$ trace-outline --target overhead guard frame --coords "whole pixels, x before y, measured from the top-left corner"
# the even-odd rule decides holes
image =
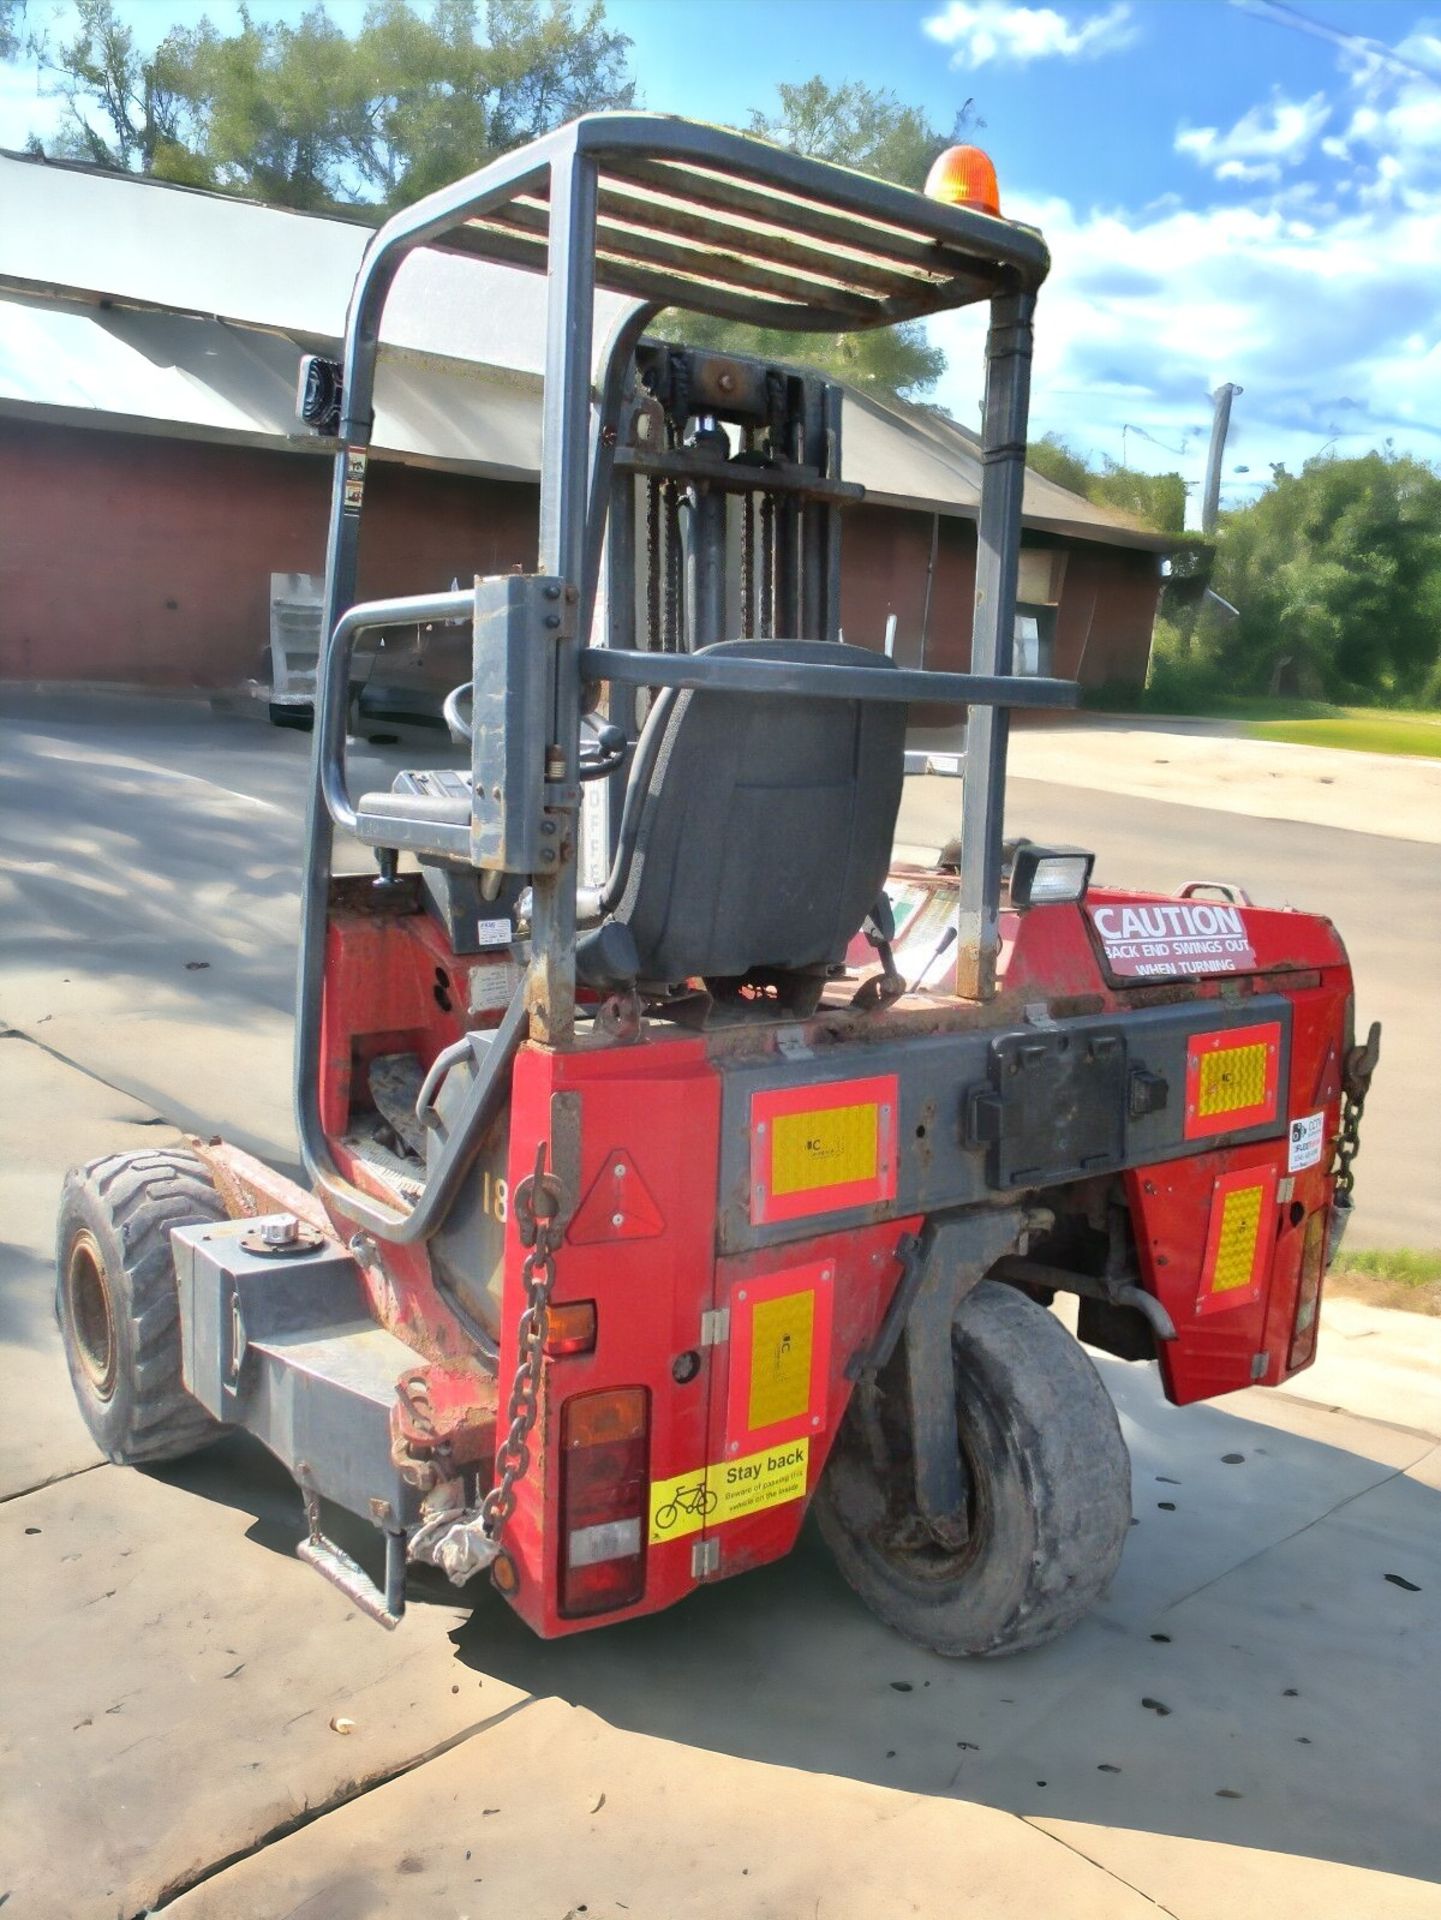
[[[1011,678],[1034,302],[1050,260],[1038,232],[721,129],[657,114],[587,115],[396,213],[368,244],[347,313],[341,416],[327,548],[324,630],[329,648],[356,597],[362,493],[350,476],[370,446],[381,317],[399,267],[416,248],[431,247],[542,271],[548,276],[538,571],[575,584],[579,618],[556,647],[549,705],[556,778],[547,786],[546,805],[562,815],[576,808],[583,651],[591,630],[613,457],[592,422],[592,385],[613,401],[644,329],[666,305],[797,332],[865,330],[989,300],[972,669],[977,682]],[[1037,704],[1017,686],[972,694],[960,830],[968,852],[960,878],[957,993],[982,1000],[995,992],[1008,704]],[[350,1186],[331,1159],[319,1113],[321,1009],[333,831],[319,728],[308,802],[297,1005],[294,1107],[307,1169],[350,1214],[391,1232],[403,1217]],[[533,1039],[564,1046],[574,1034],[576,871],[569,859],[534,881],[530,973],[521,990]],[[595,291],[617,292],[637,302],[594,356]],[[516,1006],[506,1026],[522,1030]]]

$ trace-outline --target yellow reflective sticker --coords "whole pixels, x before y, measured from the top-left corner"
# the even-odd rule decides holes
[[[1267,1047],[1263,1042],[1215,1050],[1200,1059],[1196,1106],[1197,1115],[1203,1118],[1253,1108],[1265,1101],[1267,1076]]]
[[[653,1545],[804,1497],[806,1490],[809,1438],[803,1438],[741,1458],[724,1460],[651,1485],[649,1539]]]
[[[815,1296],[810,1289],[758,1302],[753,1309],[750,1382],[748,1406],[748,1430],[753,1432],[792,1419],[809,1411]]]
[[[1257,1186],[1227,1191],[1222,1202],[1222,1217],[1210,1292],[1219,1293],[1244,1288],[1251,1283],[1255,1262],[1256,1244],[1263,1199],[1263,1187]]]
[[[776,1115],[772,1122],[771,1191],[777,1197],[876,1179],[879,1154],[879,1113],[877,1103],[868,1103]]]

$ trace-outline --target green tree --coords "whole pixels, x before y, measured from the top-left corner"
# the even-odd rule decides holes
[[[118,169],[153,172],[161,155],[184,146],[186,107],[169,54],[170,36],[153,57],[147,58],[137,50],[133,31],[115,15],[112,0],[77,0],[75,36],[54,49],[43,35],[33,46],[42,69],[51,75],[51,90],[65,102],[66,117],[54,148],[63,155]]]
[[[1320,693],[1333,700],[1436,698],[1438,686],[1438,642],[1441,638],[1441,473],[1427,463],[1397,454],[1389,447],[1353,459],[1314,458],[1296,475],[1275,468],[1275,485],[1246,507],[1225,516],[1218,531],[1215,589],[1239,609],[1240,618],[1211,642],[1219,664],[1236,690]]]
[[[109,0],[77,0],[78,31],[60,47],[40,46],[41,61],[68,110],[59,149],[98,164],[226,189],[301,209],[392,207],[460,176],[494,156],[584,111],[632,104],[634,89],[626,68],[629,40],[606,27],[602,0],[578,8],[563,0],[436,0],[426,12],[407,0],[373,0],[353,37],[317,2],[295,23],[257,21],[242,4],[238,30],[225,35],[207,18],[169,32],[152,55],[145,55]]]
[[[21,49],[20,24],[25,12],[25,0],[0,0],[0,61],[14,60]]]
[[[948,134],[930,125],[923,111],[904,105],[892,91],[849,81],[833,87],[818,76],[801,83],[778,85],[776,106],[769,112],[751,111],[745,131],[791,150],[920,189],[936,155],[977,125],[972,101],[966,100]],[[843,379],[860,389],[915,398],[933,389],[946,366],[944,353],[930,342],[922,322],[907,322],[869,333],[796,334],[687,315],[662,323],[661,331],[693,344],[804,364]]]
[[[393,0],[372,0],[352,35],[317,1],[294,23],[257,20],[242,2],[237,29],[224,34],[207,17],[170,31],[151,55],[144,52],[111,0],[76,0],[76,32],[58,47],[41,40],[38,55],[68,113],[56,150],[94,163],[237,193],[304,210],[389,210],[448,182],[582,112],[633,104],[627,37],[607,27],[602,0]],[[818,77],[779,87],[773,109],[751,112],[746,131],[780,145],[919,189],[936,154],[979,122],[968,99],[946,133],[891,92],[852,81],[833,86]],[[692,316],[675,317],[670,337],[813,366],[880,393],[919,397],[935,387],[946,359],[918,321],[868,333],[796,335]]]
[[[1046,478],[1099,504],[1125,513],[1160,532],[1181,534],[1185,526],[1186,483],[1177,472],[1154,476],[1104,458],[1100,469],[1094,469],[1058,435],[1052,434],[1028,446],[1028,465]]]

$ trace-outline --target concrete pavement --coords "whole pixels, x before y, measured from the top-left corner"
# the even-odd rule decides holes
[[[113,1920],[161,1910],[203,1920],[361,1920],[401,1913],[512,1920],[618,1913],[647,1916],[1029,1915],[1441,1920],[1434,1735],[1441,1657],[1441,1397],[1408,1319],[1344,1302],[1325,1308],[1321,1364],[1289,1391],[1177,1411],[1162,1403],[1151,1370],[1101,1360],[1133,1456],[1136,1522],[1112,1595],[1058,1645],[1006,1662],[944,1663],[903,1644],[859,1608],[809,1531],[790,1561],[705,1591],[665,1616],[545,1646],[491,1593],[414,1580],[407,1623],[392,1637],[362,1621],[292,1556],[303,1525],[294,1489],[258,1449],[236,1438],[168,1470],[141,1474],[100,1463],[73,1409],[49,1306],[55,1198],[69,1162],[174,1138],[170,1122],[215,1125],[284,1159],[302,739],[166,707],[126,725],[31,715],[0,748],[0,827],[10,868],[0,960],[0,1007],[34,1036],[0,1035],[0,1366],[0,1628],[5,1638],[0,1857],[4,1920]],[[1350,909],[1403,897],[1408,844],[1333,832],[1318,845],[1277,824],[1234,841],[1235,818],[1016,781],[1010,800],[1017,829],[1089,840],[1107,870],[1174,882],[1238,851],[1262,875],[1323,896],[1358,950]],[[913,782],[906,812],[917,837],[954,808],[953,783]],[[1369,1124],[1361,1200],[1389,1165]],[[1400,1072],[1426,1071],[1429,1008]]]
[[[711,1589],[663,1616],[545,1646],[492,1593],[412,1580],[411,1614],[393,1637],[362,1621],[292,1556],[303,1525],[294,1489],[258,1449],[237,1438],[169,1469],[143,1474],[98,1463],[70,1402],[49,1309],[54,1203],[68,1161],[173,1137],[154,1115],[15,1035],[0,1039],[3,1363],[8,1392],[0,1401],[0,1624],[6,1647],[0,1888],[17,1920],[125,1920],[158,1910],[215,1920],[467,1914],[478,1920],[560,1920],[567,1915],[859,1916],[967,1913],[1228,1920],[1287,1912],[1318,1920],[1437,1920],[1441,1848],[1434,1822],[1434,1730],[1441,1648],[1441,1398],[1408,1406],[1425,1431],[1349,1412],[1345,1367],[1327,1384],[1338,1411],[1259,1391],[1183,1411],[1162,1404],[1151,1370],[1101,1361],[1133,1454],[1136,1522],[1113,1593],[1094,1616],[1059,1644],[1007,1662],[947,1663],[904,1645],[858,1606],[809,1532],[789,1562]]]

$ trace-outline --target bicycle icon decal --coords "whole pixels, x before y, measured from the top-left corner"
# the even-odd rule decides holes
[[[692,1516],[702,1520],[714,1513],[719,1504],[719,1494],[709,1489],[703,1480],[692,1486],[677,1486],[670,1500],[655,1511],[652,1522],[656,1532],[669,1532],[681,1515]]]

